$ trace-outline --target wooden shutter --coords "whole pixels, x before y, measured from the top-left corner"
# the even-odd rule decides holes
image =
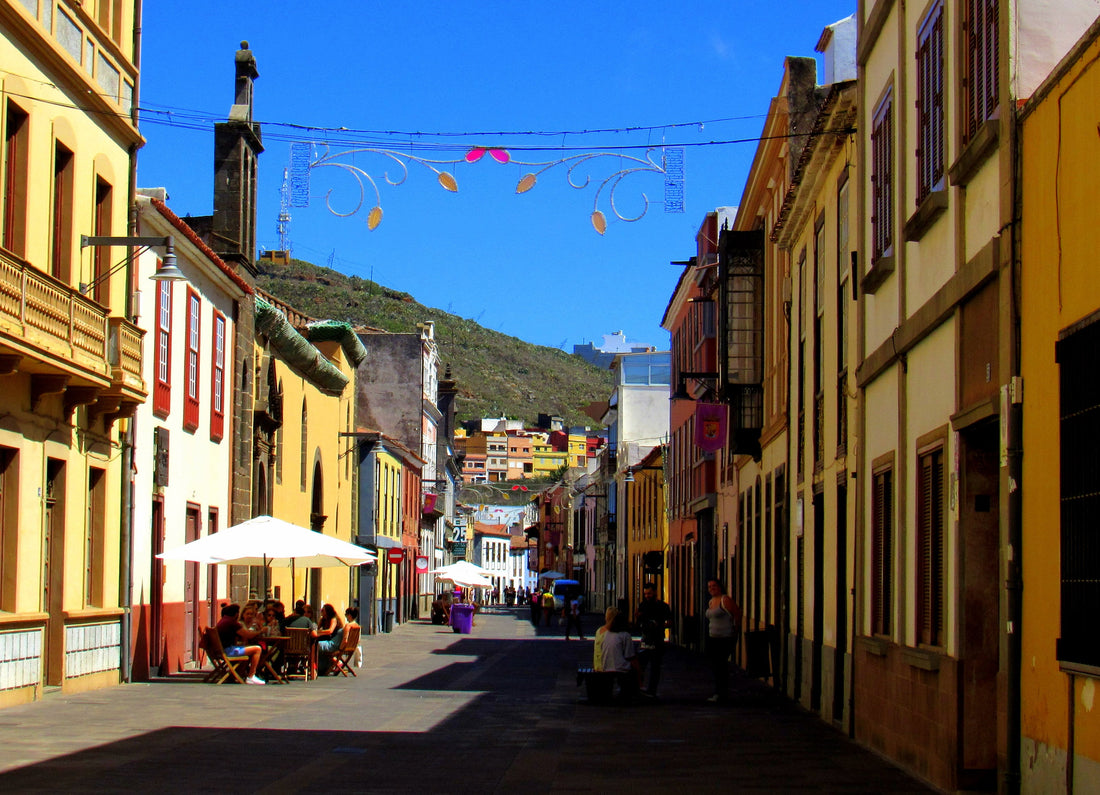
[[[170,411],[171,395],[171,377],[172,281],[159,281],[157,288],[154,393],[154,413],[160,417],[167,417]],[[157,269],[162,265],[158,258]]]
[[[917,625],[920,643],[941,646],[943,630],[944,521],[943,516],[943,450],[939,449],[921,456],[919,464],[918,549],[917,573],[918,601]]]
[[[874,475],[872,517],[872,598],[873,634],[889,635],[891,630],[892,598],[892,571],[893,567],[892,542],[892,469]]]

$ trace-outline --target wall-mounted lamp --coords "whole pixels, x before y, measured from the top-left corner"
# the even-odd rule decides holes
[[[90,246],[94,247],[105,246],[121,246],[160,247],[164,248],[164,255],[154,274],[149,279],[156,281],[184,281],[187,277],[177,268],[174,250],[174,240],[172,236],[97,236],[81,235],[81,249]],[[88,292],[129,261],[127,259],[83,288],[82,292]]]
[[[716,372],[707,372],[681,371],[678,375],[678,389],[670,396],[670,400],[691,400],[695,399],[686,391],[686,381],[689,379],[699,380],[706,379],[718,379],[720,375]]]
[[[623,479],[624,482],[635,482],[634,473],[636,471],[663,471],[663,467],[653,467],[636,466],[632,467],[628,467],[625,475]]]

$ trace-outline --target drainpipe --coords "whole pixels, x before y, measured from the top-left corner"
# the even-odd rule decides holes
[[[121,457],[122,477],[120,509],[121,514],[120,531],[120,606],[123,611],[120,622],[120,679],[126,683],[132,682],[132,657],[131,653],[133,616],[132,609],[133,524],[133,446],[136,418],[129,418],[121,443]],[[131,111],[132,124],[137,129],[140,80],[141,26],[142,0],[134,0],[133,23],[132,56],[138,75],[134,88]],[[136,192],[138,143],[129,147],[128,221],[127,234],[136,235],[137,225]],[[132,293],[135,280],[134,250],[131,246],[126,268],[125,315],[132,320],[137,316]]]

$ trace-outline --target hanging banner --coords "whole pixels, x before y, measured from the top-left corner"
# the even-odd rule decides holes
[[[427,514],[434,512],[438,496],[437,494],[432,493],[428,493],[423,495],[422,513]]]
[[[429,568],[429,560],[427,556],[417,556],[415,565],[417,573],[422,574],[427,573]]]
[[[727,436],[727,415],[728,407],[724,404],[717,404],[700,402],[696,404],[695,419],[695,446],[711,453],[723,447]]]

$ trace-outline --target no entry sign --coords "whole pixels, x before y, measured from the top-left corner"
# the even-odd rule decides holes
[[[390,563],[397,564],[401,563],[404,557],[403,548],[392,548],[387,550],[387,558]]]

